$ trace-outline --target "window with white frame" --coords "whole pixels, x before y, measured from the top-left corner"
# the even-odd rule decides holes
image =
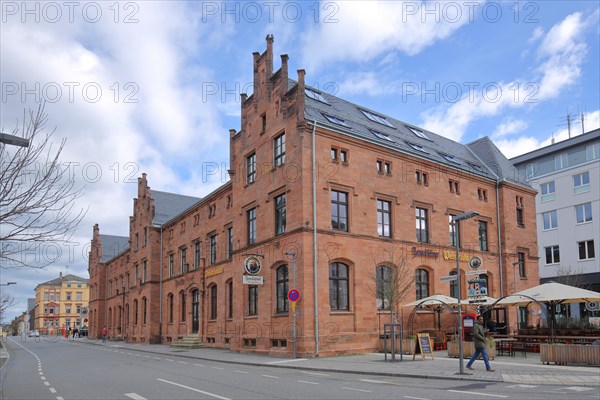
[[[578,224],[590,222],[592,221],[592,206],[590,202],[578,205],[575,206],[576,216],[576,220]]]
[[[274,140],[274,164],[276,167],[281,165],[284,163],[285,159],[286,148],[285,141],[285,133],[280,134],[282,135],[277,136]]]
[[[594,259],[595,257],[594,240],[586,240],[588,241],[584,241],[578,242],[578,248],[579,260],[587,260]]]
[[[560,263],[560,254],[559,245],[555,245],[551,246],[545,247],[545,256],[546,264],[556,264]]]
[[[546,182],[540,185],[541,195],[541,202],[551,201],[555,199],[556,198],[555,189],[555,184],[556,183],[554,181]]]
[[[574,192],[576,194],[588,192],[590,189],[590,183],[589,172],[587,171],[573,176],[573,180]]]
[[[542,213],[543,223],[543,229],[546,230],[554,229],[558,228],[557,214],[556,210],[546,212]]]

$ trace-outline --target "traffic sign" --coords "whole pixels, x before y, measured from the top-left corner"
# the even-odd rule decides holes
[[[483,269],[485,270],[474,270],[468,271],[467,270],[466,275],[473,275],[486,274],[488,272],[487,269]]]
[[[295,289],[291,289],[288,293],[288,300],[293,303],[297,302],[300,298],[300,294],[299,290]]]

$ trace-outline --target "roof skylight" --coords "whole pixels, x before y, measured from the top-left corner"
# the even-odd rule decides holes
[[[451,155],[443,153],[440,153],[440,155],[446,159],[446,160],[451,162],[454,163],[458,164],[462,164],[462,161],[459,159]]]
[[[329,104],[322,95],[322,94],[316,91],[309,88],[305,88],[305,94],[309,97],[320,102],[327,104]]]
[[[429,154],[429,152],[421,146],[420,145],[408,142],[406,143],[411,147],[416,150],[424,153]]]
[[[424,132],[418,129],[405,125],[407,128],[417,136],[424,139],[429,140],[431,140]]]
[[[386,140],[392,142],[394,142],[388,135],[379,131],[373,130],[374,129],[369,129],[369,130],[372,134],[378,138]]]
[[[339,125],[349,128],[351,127],[342,119],[334,116],[333,116],[326,114],[321,114],[330,122]]]
[[[393,128],[393,125],[384,117],[379,115],[363,109],[358,109],[370,120]]]

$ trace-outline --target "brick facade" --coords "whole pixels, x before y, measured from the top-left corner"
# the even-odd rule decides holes
[[[461,255],[481,257],[488,274],[488,295],[498,298],[511,292],[512,266],[518,252],[526,253],[527,274],[519,283],[519,290],[538,284],[535,209],[535,191],[525,185],[466,171],[340,132],[308,119],[303,70],[297,71],[297,82],[288,80],[287,55],[281,56],[281,69],[273,73],[273,37],[267,36],[267,50],[262,54],[254,53],[254,95],[242,95],[241,131],[230,130],[230,181],[167,222],[156,224],[154,202],[145,173],[140,179],[130,224],[129,248],[107,261],[101,262],[102,235],[95,226],[90,261],[92,336],[106,323],[111,336],[125,336],[134,342],[169,342],[190,334],[199,335],[208,345],[273,354],[292,354],[292,323],[289,303],[283,301],[294,280],[301,295],[296,315],[298,355],[307,356],[374,351],[384,324],[390,320],[390,310],[378,310],[374,276],[377,265],[409,270],[412,277],[417,269],[425,271],[427,281],[419,285],[430,294],[450,294],[450,283],[439,279],[457,270],[453,247],[449,241],[449,216],[473,209],[481,216],[460,223]],[[243,283],[245,257],[251,254],[261,258],[263,283],[254,289]],[[345,197],[342,208],[347,207],[344,230],[332,228],[332,192]],[[378,199],[389,206],[389,237],[381,237],[378,231]],[[427,210],[427,241],[417,243],[415,219],[417,209]],[[412,318],[414,330],[435,329],[433,312],[420,313]],[[336,306],[330,303],[330,272],[332,268],[342,272]],[[148,271],[146,282],[132,279],[134,270],[146,260]],[[522,198],[525,220],[523,226],[516,225],[516,196]],[[480,251],[479,221],[487,224],[487,250]],[[285,227],[276,223],[276,210],[285,194]],[[467,298],[467,262],[461,262],[462,298]],[[413,282],[401,304],[416,300],[416,286]],[[397,309],[397,318],[408,324],[410,310]],[[216,261],[211,263],[211,238],[216,236]],[[515,325],[515,311],[507,308],[506,322]],[[444,315],[443,330],[452,329],[451,315]],[[142,323],[141,304],[145,297],[147,321]],[[416,172],[427,174],[427,182],[417,182]],[[313,183],[316,202],[316,231],[313,216]],[[249,229],[249,215],[255,216],[256,228]],[[233,233],[233,247],[227,245],[229,228]],[[285,138],[285,156],[281,159],[281,139]],[[248,166],[254,159],[256,164],[254,176]],[[282,279],[283,266],[287,266],[287,279]],[[139,310],[136,324],[134,302]],[[315,281],[317,285],[317,308],[315,304]],[[379,160],[383,170],[376,170]],[[313,136],[315,164],[313,169]],[[251,299],[257,293],[256,305]]]

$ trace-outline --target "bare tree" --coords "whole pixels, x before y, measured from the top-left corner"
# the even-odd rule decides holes
[[[553,279],[555,282],[571,286],[582,288],[589,289],[590,287],[589,283],[584,279],[583,274],[583,268],[576,269],[570,266],[564,266],[562,264],[556,267],[556,275]]]
[[[29,147],[15,147],[0,143],[0,224],[2,228],[0,232],[0,268],[43,268],[55,260],[47,257],[38,257],[32,262],[26,258],[28,254],[39,254],[44,246],[51,244],[56,247],[68,242],[85,214],[85,210],[74,211],[75,202],[82,194],[82,189],[76,189],[74,177],[70,175],[69,164],[63,165],[59,160],[65,145],[64,138],[57,147],[51,140],[55,130],[49,133],[44,133],[47,117],[42,104],[35,112],[24,113],[22,124],[20,128],[18,123],[12,134],[29,140]]]
[[[2,321],[4,316],[4,312],[9,308],[15,305],[16,303],[16,298],[9,292],[5,290],[4,291],[0,291],[0,324]]]
[[[405,255],[397,255],[392,251],[384,250],[384,256],[379,260],[374,255],[373,259],[375,268],[370,273],[370,278],[367,284],[367,290],[376,297],[377,309],[382,310],[391,310],[392,322],[397,322],[398,311],[401,303],[413,286],[415,276],[415,272],[408,267]]]

